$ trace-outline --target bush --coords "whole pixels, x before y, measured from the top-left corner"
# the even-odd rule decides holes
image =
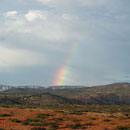
[[[75,123],[77,124],[68,124],[67,123],[66,128],[70,128],[75,129],[81,127],[81,124],[79,123]]]
[[[107,122],[112,121],[109,119],[105,119],[102,121]]]
[[[0,128],[0,130],[6,130],[1,128]]]
[[[39,118],[43,119],[51,115],[47,113],[39,113],[41,114],[37,114],[37,118]]]
[[[117,118],[120,120],[124,120],[126,118],[122,116],[121,116]]]
[[[92,122],[86,122],[85,125],[89,125],[88,126],[92,125]]]
[[[61,117],[57,117],[59,118],[52,118],[52,120],[57,121],[62,121],[64,119]]]
[[[93,117],[89,118],[92,120],[97,120],[97,118]]]
[[[73,128],[73,124],[68,124],[67,123],[66,128]]]
[[[130,127],[126,126],[117,126],[116,129],[121,130],[126,130],[130,129]]]
[[[31,128],[31,130],[47,130],[44,128],[38,127],[35,127]]]
[[[25,121],[24,122],[23,120],[22,125],[29,125],[29,122]]]
[[[84,112],[76,111],[71,111],[70,114],[73,115],[82,115],[83,113]]]
[[[41,123],[29,123],[30,126],[43,126],[43,124]]]
[[[1,115],[0,113],[0,117],[3,117],[12,116],[9,114],[2,113]]]
[[[52,122],[51,124],[50,122],[50,127],[56,129],[60,128],[59,127],[57,123],[56,122]]]
[[[18,123],[21,123],[21,121],[17,119],[9,119],[10,121]]]
[[[49,128],[46,130],[57,130],[54,128]]]
[[[50,125],[50,122],[43,122],[42,124],[44,125],[42,126],[46,126]]]
[[[62,110],[57,110],[54,112],[60,113],[64,113],[64,111]]]
[[[41,122],[42,120],[34,118],[32,119],[33,118],[28,118],[24,121],[31,122]]]
[[[75,119],[77,118],[71,120],[74,122],[78,122],[83,120],[81,119]]]
[[[127,117],[129,116],[129,113],[127,113],[123,114]]]

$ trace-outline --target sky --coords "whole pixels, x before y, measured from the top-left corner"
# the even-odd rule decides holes
[[[40,85],[44,86],[57,85],[84,85],[88,86],[113,83],[118,82],[130,82],[130,0],[12,0],[1,0],[0,5],[0,84],[15,85]]]

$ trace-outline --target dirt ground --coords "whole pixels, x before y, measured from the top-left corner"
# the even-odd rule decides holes
[[[57,129],[60,130],[70,130],[74,129],[81,130],[116,130],[116,127],[119,126],[125,126],[130,127],[130,117],[128,117],[121,113],[112,113],[114,114],[104,113],[86,112],[85,112],[81,114],[71,114],[67,111],[59,112],[52,109],[38,109],[28,108],[24,109],[16,108],[2,108],[1,106],[0,111],[0,128],[6,130],[31,130],[31,128],[36,127],[45,128],[49,130],[54,130],[54,128],[53,129],[48,129],[52,127],[49,124],[49,123],[54,122],[58,124],[58,128],[55,128],[55,130]],[[36,121],[31,121],[32,124],[30,124],[26,125],[22,123],[29,118],[30,119],[39,119],[40,121],[40,123]],[[49,114],[49,116],[45,116],[44,118],[39,118],[37,115],[40,114]],[[72,125],[74,125],[77,124],[79,125],[73,127]],[[12,119],[15,119],[13,122]],[[19,122],[16,121],[19,120]],[[68,126],[66,125],[69,124]]]

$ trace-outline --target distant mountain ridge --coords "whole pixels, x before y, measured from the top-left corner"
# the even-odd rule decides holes
[[[14,86],[4,85],[0,85],[0,91],[7,91],[7,90],[16,88],[17,89],[43,89],[45,87],[39,86],[32,86],[34,85],[26,86]]]
[[[60,85],[58,86],[49,86],[46,88],[55,89],[67,89],[80,88],[84,88],[88,86],[78,86],[66,85]]]
[[[68,89],[79,88],[83,88],[87,86],[73,86],[69,85],[55,86],[47,86],[49,87],[39,86],[32,85],[26,86],[14,86],[4,85],[0,85],[0,91],[6,91],[10,89],[55,89],[53,90],[60,89]]]

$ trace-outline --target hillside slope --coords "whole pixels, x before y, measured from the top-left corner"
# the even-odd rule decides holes
[[[61,96],[66,97],[70,99],[74,99],[83,102],[81,103],[90,104],[130,104],[130,84],[128,83],[115,83],[117,84],[113,84],[101,86],[91,87],[87,88],[73,89],[60,90],[54,91],[51,93]]]
[[[1,104],[5,99],[6,103],[7,101],[11,103],[12,102],[20,104],[40,104],[38,105],[49,104],[91,104],[129,104],[130,106],[130,84],[128,83],[117,83],[113,84],[100,86],[81,88],[65,89],[23,89],[11,89],[1,93],[0,99]],[[6,98],[1,97],[1,96],[5,95],[5,97],[8,97],[8,101]],[[25,99],[27,100],[22,100]]]
[[[80,104],[80,102],[75,101],[77,100],[72,99],[68,99],[64,97],[59,96],[47,93],[43,93],[45,94],[37,94],[33,95],[35,94],[32,95],[28,94],[30,95],[16,94],[0,94],[0,104],[4,105],[4,104],[8,105],[15,104],[13,105],[17,104],[18,106],[18,104],[25,105],[34,105],[41,106],[45,105],[60,104],[78,104],[76,103]]]

